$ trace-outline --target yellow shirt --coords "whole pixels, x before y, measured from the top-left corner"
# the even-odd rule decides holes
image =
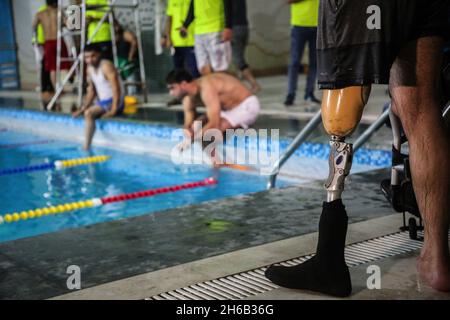
[[[44,45],[45,41],[45,38],[43,28],[41,24],[39,24],[37,28],[37,36],[36,34],[37,39],[37,43],[40,45]],[[41,12],[46,10],[47,9],[47,5],[41,5],[43,6],[39,7],[38,12]]]
[[[188,13],[191,0],[168,0],[167,9],[167,16],[172,17],[171,36],[172,43],[174,47],[192,47],[195,45],[194,32],[194,27],[195,21],[189,26],[188,30],[188,34],[186,38],[182,38],[179,32],[179,28],[181,28],[186,17]]]
[[[299,2],[291,5],[291,23],[293,26],[308,27],[317,27],[318,23],[319,0],[303,0]]]
[[[225,18],[224,5],[222,0],[194,0],[195,28],[195,34],[202,34],[218,32],[222,32],[225,27]]]
[[[100,28],[94,37],[92,43],[104,42],[111,41],[111,36],[110,25],[107,17],[105,21],[100,27]],[[87,9],[86,13],[86,17],[95,19],[100,20],[104,15],[108,7],[97,10]],[[86,6],[93,5],[108,5],[108,0],[86,0]],[[90,39],[93,34],[99,23],[100,22],[91,22],[88,27],[88,39]]]

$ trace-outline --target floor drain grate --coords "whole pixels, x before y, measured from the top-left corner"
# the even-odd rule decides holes
[[[264,272],[268,266],[256,269],[216,279],[195,284],[175,290],[159,294],[149,298],[146,300],[237,300],[255,296],[268,291],[279,288],[264,277]],[[402,254],[417,250],[421,248],[422,242],[410,239],[408,231],[396,233],[352,244],[347,246],[345,252],[347,264],[351,267],[353,267],[377,260]],[[308,255],[278,263],[279,265],[292,266],[300,264],[312,257],[312,255]]]

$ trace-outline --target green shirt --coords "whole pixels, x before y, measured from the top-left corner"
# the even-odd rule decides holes
[[[167,16],[170,16],[172,20],[171,33],[171,37],[172,43],[174,47],[192,47],[195,45],[194,32],[194,25],[195,21],[189,26],[188,31],[188,35],[185,39],[180,36],[179,29],[183,26],[183,22],[186,17],[188,13],[191,0],[168,0],[167,9]]]
[[[225,16],[224,5],[222,0],[194,0],[195,28],[195,34],[202,34],[218,32],[222,32],[225,27]]]
[[[111,41],[111,34],[110,25],[107,17],[105,21],[100,27],[100,28],[94,37],[92,43],[104,42]],[[98,20],[102,19],[108,7],[97,10],[87,9],[86,13],[86,17],[91,18]],[[93,5],[108,5],[108,0],[86,0],[86,6]],[[99,22],[91,22],[88,27],[88,40],[89,40],[98,26]]]
[[[40,45],[44,45],[45,41],[45,38],[43,28],[41,24],[39,24],[37,28],[37,33],[36,35],[37,39],[37,43]],[[43,5],[39,7],[38,12],[42,12],[46,10],[47,9],[47,5]]]
[[[309,27],[317,27],[318,23],[319,0],[303,0],[299,2],[291,5],[291,22],[292,26]]]

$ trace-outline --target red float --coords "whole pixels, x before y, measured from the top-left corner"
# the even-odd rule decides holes
[[[170,193],[193,188],[204,187],[211,185],[218,184],[217,180],[213,178],[208,178],[201,181],[179,185],[154,189],[138,192],[127,194],[118,195],[114,196],[101,198],[102,204],[106,204],[131,200],[141,198],[149,197],[154,196],[160,194]]]

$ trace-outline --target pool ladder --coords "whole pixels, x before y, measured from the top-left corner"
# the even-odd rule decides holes
[[[311,134],[319,125],[322,121],[321,116],[321,111],[319,110],[295,138],[278,160],[274,164],[271,171],[268,184],[266,189],[273,189],[276,185],[276,180],[279,173],[282,167],[292,155],[306,140]],[[353,148],[355,152],[371,138],[385,123],[389,117],[389,114],[391,109],[391,105],[389,103],[389,107],[379,116],[377,120],[368,127],[358,138],[355,142]]]

